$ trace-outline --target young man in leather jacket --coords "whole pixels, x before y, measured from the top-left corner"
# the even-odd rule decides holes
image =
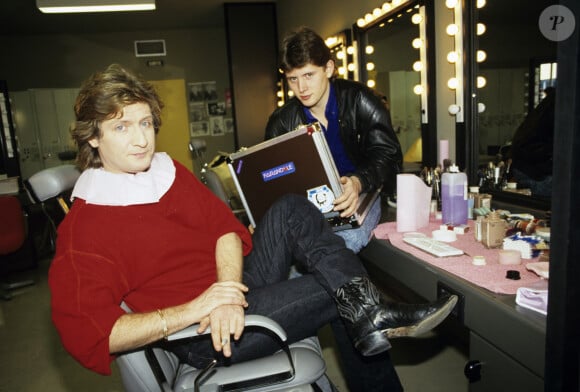
[[[330,51],[321,37],[311,29],[304,27],[287,35],[282,43],[281,66],[294,97],[271,114],[266,127],[265,139],[270,139],[295,129],[301,125],[317,121],[323,126],[324,132],[340,175],[344,193],[335,200],[335,211],[341,211],[341,216],[346,217],[354,213],[360,193],[371,192],[381,188],[388,194],[395,191],[396,174],[400,172],[402,164],[402,154],[400,144],[392,128],[389,112],[380,96],[361,83],[336,78],[335,65]],[[341,323],[330,323],[341,352],[343,373],[351,391],[365,391],[376,390],[372,385],[381,385],[383,391],[395,391],[402,388],[395,369],[387,352],[370,357],[363,358],[340,341],[343,335]],[[335,232],[345,239],[346,246],[356,253],[366,246],[381,216],[380,198],[378,198],[360,228]]]
[[[309,28],[302,28],[287,35],[282,44],[281,65],[289,87],[295,95],[286,104],[272,113],[267,124],[265,138],[270,139],[317,120],[322,126],[340,175],[344,193],[335,200],[335,210],[340,211],[342,217],[351,216],[355,211],[360,193],[374,192],[382,187],[387,194],[393,192],[396,184],[396,174],[400,172],[402,164],[402,154],[400,144],[392,128],[389,113],[379,95],[361,83],[336,78],[335,66],[330,50],[320,36]],[[336,232],[345,239],[347,246],[356,253],[366,246],[381,216],[380,199],[378,199],[360,228]]]

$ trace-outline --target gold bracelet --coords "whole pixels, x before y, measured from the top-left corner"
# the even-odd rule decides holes
[[[167,322],[163,313],[160,309],[157,309],[157,313],[159,316],[161,320],[163,327],[163,338],[166,339],[167,339],[168,335],[168,327]]]

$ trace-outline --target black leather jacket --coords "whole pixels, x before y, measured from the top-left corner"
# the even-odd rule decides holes
[[[396,174],[401,171],[402,163],[402,156],[401,147],[396,135],[393,130],[389,113],[379,96],[370,89],[360,83],[342,79],[332,81],[337,98],[339,110],[340,135],[349,157],[356,167],[355,175],[361,180],[362,192],[374,191],[383,184],[383,192],[389,194],[394,192],[396,184]],[[269,139],[295,129],[308,122],[303,110],[303,106],[297,98],[292,98],[287,104],[273,112],[268,121],[264,138]]]

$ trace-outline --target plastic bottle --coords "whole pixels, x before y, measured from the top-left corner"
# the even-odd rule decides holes
[[[442,200],[442,223],[447,224],[455,225],[467,224],[468,201],[467,182],[467,177],[465,173],[459,172],[458,167],[454,164],[452,164],[448,172],[443,173],[441,182],[442,184],[441,190]]]

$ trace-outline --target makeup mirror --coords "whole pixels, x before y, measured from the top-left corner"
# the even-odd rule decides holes
[[[356,80],[358,76],[355,64],[355,50],[352,44],[352,38],[350,30],[344,30],[334,35],[326,38],[325,41],[326,45],[330,48],[335,63],[337,78]]]
[[[477,101],[474,113],[475,118],[473,132],[477,133],[478,151],[472,155],[479,158],[479,175],[486,174],[480,170],[497,164],[501,161],[507,162],[514,134],[529,113],[537,106],[544,95],[546,87],[556,87],[557,73],[557,43],[543,36],[539,27],[539,19],[543,10],[554,3],[548,0],[538,0],[531,2],[524,0],[511,0],[507,2],[496,0],[479,1],[472,0],[474,15],[471,28],[475,48],[472,58],[474,62],[471,68],[474,72],[472,84],[476,90]],[[541,203],[541,198],[522,189],[508,189],[497,184],[494,189],[499,194],[510,192],[510,198],[523,203],[536,202],[549,208],[549,202]]]
[[[375,90],[384,97],[390,110],[393,127],[399,139],[404,156],[403,170],[407,172],[419,171],[424,166],[434,165],[436,161],[436,135],[429,124],[435,124],[434,111],[429,111],[431,100],[434,95],[433,83],[429,83],[432,71],[427,68],[429,53],[427,38],[433,10],[421,1],[399,1],[385,4],[383,9],[373,11],[374,18],[361,18],[353,28],[359,56],[359,80]]]

